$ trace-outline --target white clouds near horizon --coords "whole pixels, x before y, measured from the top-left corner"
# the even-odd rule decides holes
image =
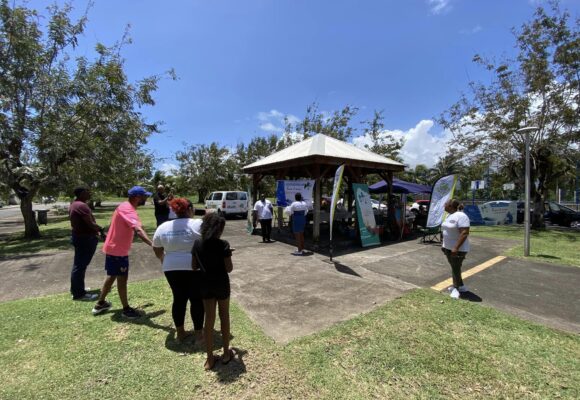
[[[403,138],[405,143],[400,153],[404,163],[413,168],[422,163],[428,167],[434,167],[440,156],[444,155],[451,135],[449,132],[445,131],[441,137],[436,136],[430,131],[434,124],[433,120],[421,120],[416,126],[405,131],[399,130],[387,130],[383,131],[383,135],[391,135],[397,139]],[[371,145],[371,138],[367,135],[363,135],[353,139],[353,144],[360,148],[364,148],[365,144]]]

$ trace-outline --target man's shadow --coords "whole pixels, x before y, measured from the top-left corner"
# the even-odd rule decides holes
[[[460,293],[460,299],[472,302],[482,302],[482,298],[476,294],[470,291],[466,291],[468,292],[464,292]]]

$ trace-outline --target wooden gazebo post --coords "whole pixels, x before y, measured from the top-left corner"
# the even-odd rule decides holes
[[[321,218],[320,214],[321,200],[321,186],[320,165],[316,164],[313,169],[313,176],[315,180],[314,194],[313,215],[313,241],[315,244],[317,247],[320,239],[320,222]]]

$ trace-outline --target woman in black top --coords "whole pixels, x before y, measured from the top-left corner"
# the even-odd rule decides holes
[[[203,277],[201,285],[201,295],[203,300],[205,312],[205,324],[204,329],[207,357],[204,367],[207,371],[214,367],[216,359],[213,353],[213,332],[216,314],[216,302],[219,311],[223,348],[222,364],[229,363],[235,353],[229,348],[230,334],[229,302],[230,292],[229,273],[234,269],[231,258],[232,252],[228,242],[220,239],[225,226],[225,219],[216,213],[208,213],[203,217],[201,229],[201,239],[196,240],[193,247],[192,267],[203,271]]]

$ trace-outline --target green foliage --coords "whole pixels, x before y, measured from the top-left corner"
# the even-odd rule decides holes
[[[375,109],[373,119],[362,123],[366,125],[364,129],[364,135],[368,135],[371,140],[372,145],[364,145],[368,150],[374,153],[378,154],[396,161],[403,162],[402,158],[399,155],[402,148],[405,142],[403,138],[398,140],[391,134],[385,133],[384,128],[384,122],[383,111],[376,111]]]
[[[231,190],[238,189],[235,180],[235,176],[237,169],[236,161],[228,148],[220,146],[217,142],[213,142],[209,145],[201,144],[188,146],[184,151],[177,152],[176,158],[180,164],[180,173],[184,178],[190,188],[198,193],[198,199],[204,199],[211,191],[220,190]]]
[[[307,107],[304,119],[293,124],[286,119],[286,124],[285,131],[287,138],[291,138],[293,133],[304,139],[308,138],[317,134],[323,134],[343,141],[347,141],[351,139],[355,130],[350,124],[351,120],[358,112],[358,108],[347,105],[340,111],[335,111],[330,115],[318,111],[318,104],[315,102]]]
[[[523,181],[525,134],[516,131],[523,126],[537,126],[538,130],[531,133],[531,167],[532,196],[534,200],[534,226],[542,226],[543,205],[548,190],[559,176],[571,176],[575,163],[578,159],[578,147],[580,143],[580,73],[580,33],[578,20],[572,22],[568,13],[559,11],[557,2],[552,2],[550,12],[541,7],[537,9],[533,19],[514,31],[518,53],[516,60],[505,60],[497,64],[477,54],[473,60],[491,72],[493,79],[492,84],[471,83],[471,96],[465,95],[442,116],[439,122],[454,133],[455,143],[462,147],[470,163],[492,159],[500,163],[499,168],[509,179],[519,183]]]
[[[76,22],[70,20],[71,5],[48,7],[47,24],[42,27],[36,11],[17,5],[11,6],[7,0],[1,0],[0,5],[0,94],[0,153],[2,161],[0,165],[0,179],[16,192],[25,206],[23,210],[27,237],[36,236],[38,231],[31,209],[31,199],[43,188],[70,190],[71,186],[83,183],[95,189],[106,191],[125,189],[130,184],[141,183],[151,175],[152,157],[141,149],[151,134],[159,132],[158,123],[148,124],[137,107],[155,105],[152,96],[162,76],[151,76],[134,83],[129,82],[124,71],[124,61],[121,55],[122,46],[130,42],[126,37],[111,48],[99,43],[96,47],[96,57],[93,61],[82,55],[73,61],[69,52],[74,50],[87,22],[86,13]]]

